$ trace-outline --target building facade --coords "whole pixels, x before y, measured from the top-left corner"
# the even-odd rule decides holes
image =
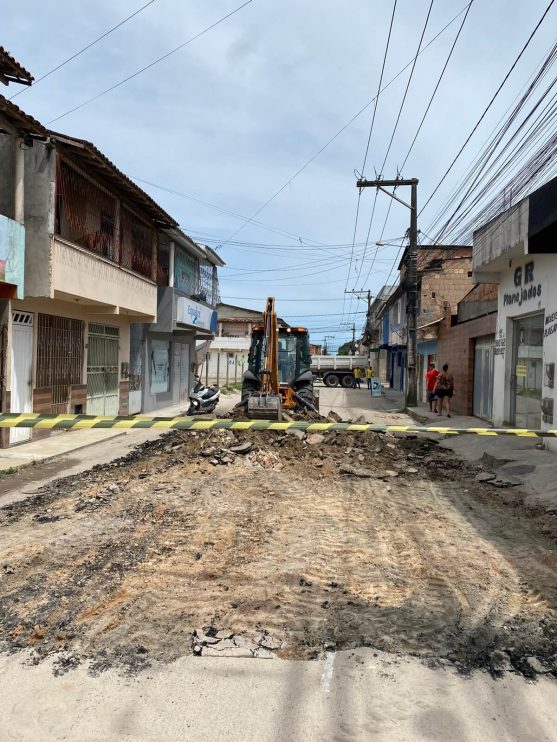
[[[25,229],[25,286],[23,295],[12,301],[10,312],[11,359],[6,376],[6,408],[15,412],[84,413],[99,415],[128,414],[129,408],[130,325],[135,322],[153,322],[157,313],[157,253],[160,228],[175,226],[175,221],[89,142],[49,132],[45,138],[36,140],[24,147],[23,218]],[[4,142],[0,152],[0,169],[5,175],[5,191],[13,190],[19,174],[14,162],[19,152]],[[11,429],[10,443],[22,442],[30,437],[29,429]]]
[[[130,356],[130,412],[151,412],[167,406],[187,402],[197,365],[196,356],[196,342],[211,340],[217,331],[217,308],[219,293],[217,268],[225,264],[211,248],[197,244],[180,230],[176,228],[171,230],[163,230],[159,238],[157,322],[132,326]]]
[[[475,281],[498,283],[498,313],[494,345],[494,374],[493,421],[495,425],[512,425],[521,428],[555,428],[555,411],[557,392],[555,385],[555,365],[557,361],[557,302],[554,291],[557,279],[557,177],[546,184],[475,232],[473,262]]]

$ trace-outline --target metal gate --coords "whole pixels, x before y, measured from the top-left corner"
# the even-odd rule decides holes
[[[100,415],[117,415],[119,408],[119,371],[118,367],[119,345],[119,328],[97,324],[90,323],[88,339],[87,378],[87,414]]]
[[[474,360],[474,380],[473,415],[488,421],[492,421],[493,399],[494,354],[495,335],[488,335],[476,339],[475,343]]]
[[[130,352],[129,375],[129,415],[140,413],[142,407],[142,389],[143,325],[139,324],[132,324],[130,327]]]
[[[84,323],[80,320],[45,314],[38,314],[37,343],[37,371],[36,388],[41,389],[51,388],[51,414],[63,414],[68,412],[72,385],[78,385],[82,383],[83,360],[83,339]]]

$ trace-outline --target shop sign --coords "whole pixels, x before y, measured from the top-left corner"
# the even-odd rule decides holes
[[[371,393],[372,397],[381,397],[382,395],[382,387],[381,382],[380,380],[376,378],[372,378],[371,381]]]
[[[176,321],[181,324],[184,324],[211,331],[216,333],[217,325],[217,315],[216,311],[204,305],[184,297],[179,297],[177,304],[177,310]]]
[[[521,307],[523,303],[541,296],[542,288],[541,284],[535,284],[534,273],[534,261],[531,261],[523,267],[517,267],[514,273],[514,284],[517,290],[505,293],[503,297],[503,306],[517,305]]]
[[[544,338],[549,336],[557,332],[557,311],[547,315],[546,314],[545,321]]]
[[[494,354],[495,356],[499,355],[504,356],[505,354],[505,350],[506,342],[505,333],[503,329],[499,329],[498,336],[495,340],[495,345]]]
[[[516,377],[526,377],[527,373],[527,366],[525,365],[517,365],[515,369],[515,373]]]

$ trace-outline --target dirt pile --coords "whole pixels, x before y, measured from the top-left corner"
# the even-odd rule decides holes
[[[38,659],[57,651],[60,672],[87,659],[93,672],[115,665],[135,671],[155,660],[170,661],[186,653],[274,657],[312,658],[327,650],[363,646],[416,655],[433,662],[452,662],[463,671],[482,666],[497,674],[509,669],[529,675],[557,672],[557,555],[554,525],[523,509],[514,490],[477,480],[478,471],[426,438],[369,434],[326,433],[322,434],[214,431],[209,433],[174,432],[135,451],[127,458],[48,486],[37,496],[0,509],[0,642],[7,652],[33,646]]]

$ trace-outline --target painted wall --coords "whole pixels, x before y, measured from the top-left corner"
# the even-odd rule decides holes
[[[53,238],[52,257],[52,292],[74,296],[93,303],[100,302],[133,314],[140,317],[155,319],[157,311],[157,287],[153,282],[118,266],[109,261],[82,248],[63,242],[57,238]]]
[[[557,365],[557,294],[554,289],[557,284],[557,261],[554,255],[527,255],[510,260],[510,265],[500,276],[498,303],[498,320],[496,330],[496,343],[494,369],[494,425],[503,425],[510,422],[511,412],[511,388],[516,370],[513,366],[513,321],[520,317],[542,312],[544,321],[542,398],[553,402],[554,413],[553,422],[543,422],[540,409],[540,427],[547,429],[557,428],[557,392],[554,379],[552,387],[549,374],[551,364]]]
[[[23,299],[24,293],[25,242],[25,229],[23,225],[15,221],[0,214],[0,281],[17,286],[17,298]]]
[[[189,391],[193,384],[192,362],[195,362],[195,341],[193,332],[158,333],[146,331],[144,347],[142,389],[142,412],[152,412],[171,405],[184,404],[184,409],[189,405],[188,398]],[[184,352],[183,348],[189,349]]]

